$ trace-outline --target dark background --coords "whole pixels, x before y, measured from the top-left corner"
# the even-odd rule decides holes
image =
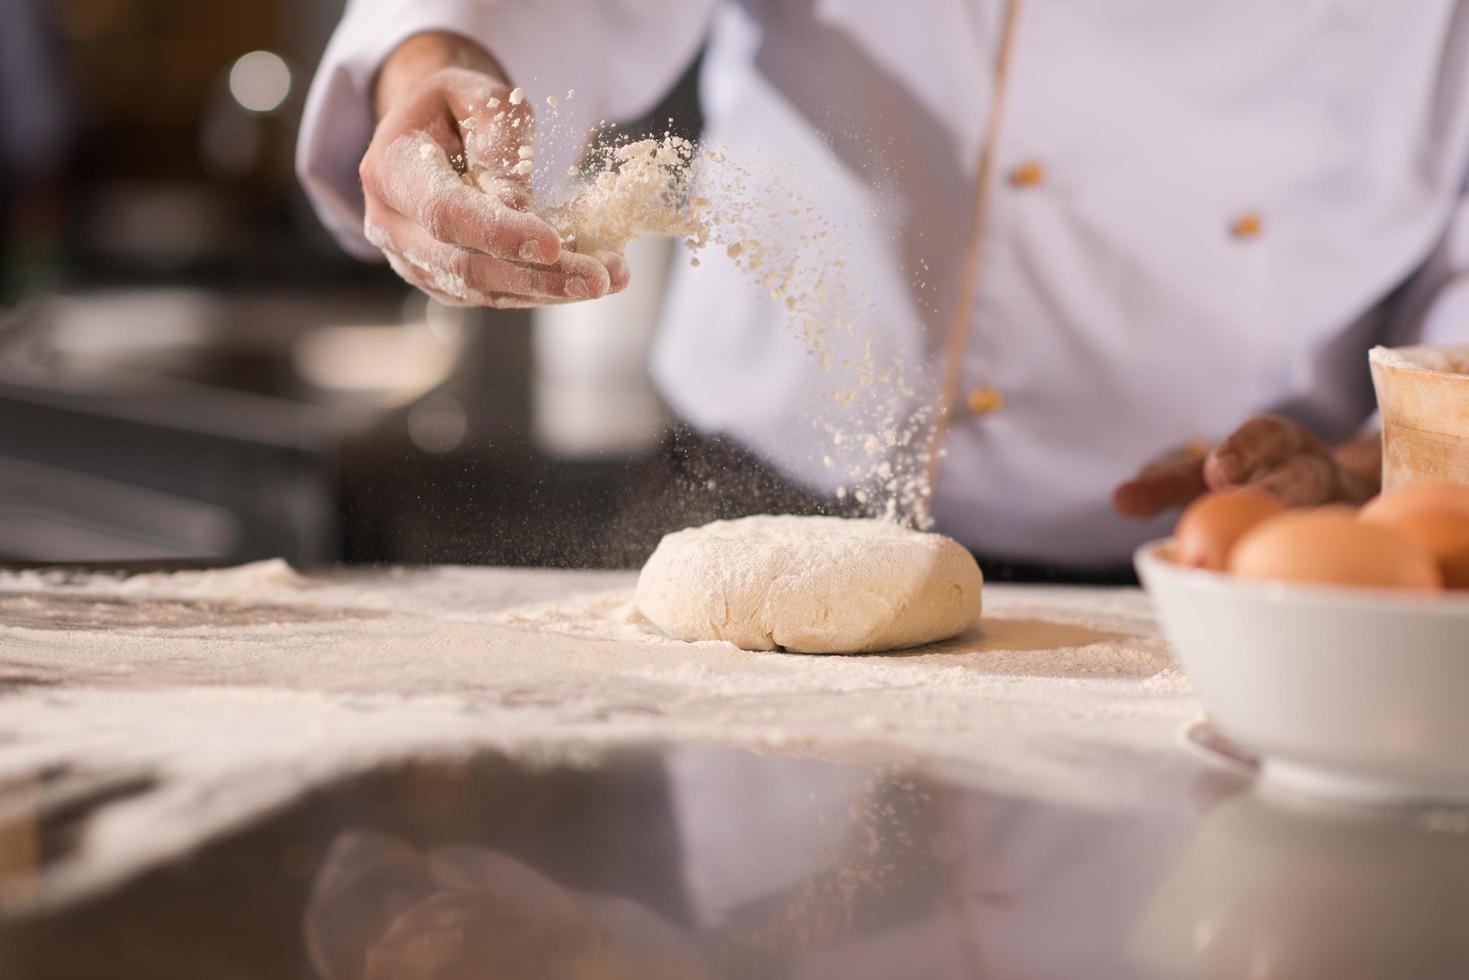
[[[292,173],[295,132],[311,74],[341,9],[338,0],[270,0],[244,5],[152,0],[5,0],[0,13],[0,561],[245,560],[281,555],[296,563],[445,561],[548,565],[628,565],[640,560],[645,536],[626,536],[649,461],[664,452],[646,417],[628,420],[633,436],[567,451],[538,436],[534,317],[523,313],[451,310],[427,303],[384,268],[345,257],[320,228]],[[668,124],[691,134],[698,126],[692,68],[668,102],[629,129]],[[285,67],[290,89],[277,106],[258,103]]]

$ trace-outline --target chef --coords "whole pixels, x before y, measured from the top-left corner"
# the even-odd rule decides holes
[[[865,315],[879,361],[921,365],[934,418],[932,509],[938,527],[984,555],[1084,572],[1120,566],[1173,507],[1210,487],[1258,482],[1294,505],[1364,498],[1379,482],[1366,351],[1375,344],[1469,341],[1469,224],[1461,218],[1469,138],[1469,5],[1443,0],[1204,1],[932,0],[916,5],[862,0],[351,0],[312,88],[299,147],[299,172],[324,222],[351,253],[386,258],[409,281],[446,301],[500,307],[592,300],[625,287],[630,272],[620,255],[576,255],[528,207],[533,194],[516,142],[534,152],[536,181],[564,173],[600,120],[632,118],[654,106],[699,52],[706,143],[750,148],[799,181],[802,201],[839,228],[847,273],[873,300]],[[844,476],[825,467],[816,370],[782,309],[717,249],[675,274],[652,359],[653,377],[670,406],[699,433],[731,440],[816,496],[834,495]],[[489,196],[452,178],[454,157],[492,170]],[[797,208],[768,234],[795,244],[811,220]],[[445,151],[432,159],[409,151],[423,132]]]

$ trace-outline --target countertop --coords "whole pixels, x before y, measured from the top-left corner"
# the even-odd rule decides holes
[[[458,568],[345,570],[300,575],[275,562],[234,570],[124,576],[64,569],[0,572],[0,975],[31,977],[1083,977],[1462,976],[1469,973],[1469,817],[1456,811],[1380,812],[1323,808],[1254,788],[1248,773],[1212,766],[1187,750],[1179,732],[1201,714],[1137,591],[989,586],[982,629],[932,648],[866,657],[803,657],[665,640],[629,613],[630,575]]]

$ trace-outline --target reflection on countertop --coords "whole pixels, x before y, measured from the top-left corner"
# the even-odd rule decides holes
[[[1311,802],[1268,789],[1229,798],[1208,811],[1149,904],[1132,937],[1132,950],[1153,976],[1172,978],[1241,977],[1341,980],[1386,977],[1445,978],[1469,976],[1469,811],[1457,809],[1377,810]]]
[[[682,746],[621,752],[586,767],[519,765],[496,755],[403,764],[344,780],[169,865],[81,903],[0,919],[0,970],[38,980],[111,976],[444,980],[463,977],[1072,977],[1451,977],[1469,974],[1469,819],[1459,812],[1346,812],[1263,795],[1242,780],[1198,769],[1160,774],[1149,802],[1123,811],[1091,811],[982,792],[919,773]],[[0,841],[47,840],[53,789],[6,787]],[[116,793],[94,805],[127,804]]]

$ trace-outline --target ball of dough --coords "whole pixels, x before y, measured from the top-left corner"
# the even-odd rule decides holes
[[[642,569],[636,588],[636,608],[667,635],[684,640],[725,640],[747,650],[784,650],[805,653],[856,653],[904,648],[949,638],[977,624],[981,609],[982,574],[970,552],[949,537],[914,531],[884,521],[825,517],[763,515],[712,523],[666,535]]]

